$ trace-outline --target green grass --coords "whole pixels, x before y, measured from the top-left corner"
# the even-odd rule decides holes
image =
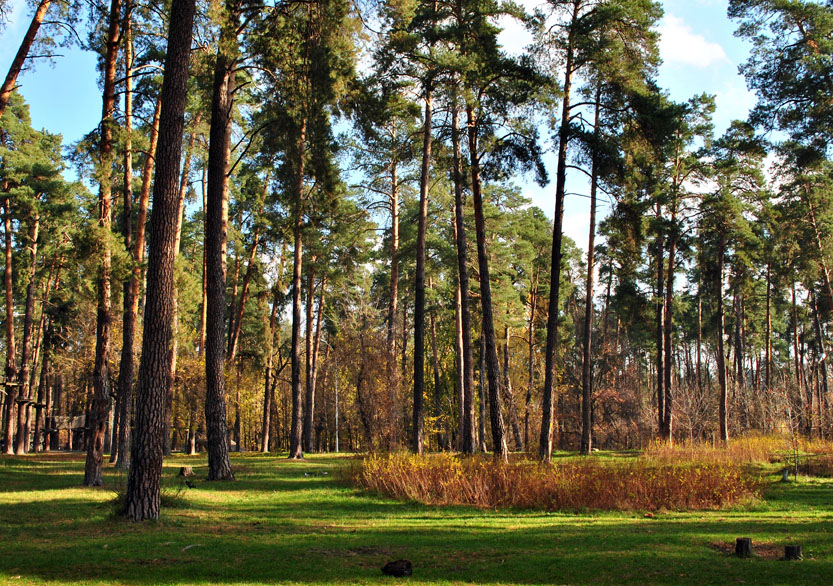
[[[762,500],[742,508],[694,513],[668,512],[649,518],[643,513],[549,513],[457,507],[439,508],[378,498],[338,484],[336,475],[343,458],[313,455],[305,462],[291,462],[283,458],[249,455],[233,457],[238,482],[209,484],[204,458],[175,457],[166,461],[164,484],[172,491],[180,483],[175,474],[183,463],[195,467],[197,488],[185,491],[174,507],[165,509],[161,521],[134,525],[113,515],[115,470],[105,472],[110,489],[81,488],[83,456],[47,455],[0,459],[0,584],[391,584],[401,580],[413,584],[732,584],[827,584],[833,576],[833,480],[803,479],[799,484],[773,482]],[[737,537],[750,537],[767,556],[743,560],[724,553]],[[403,557],[414,563],[414,577],[399,580],[381,575],[382,564]],[[804,545],[804,562],[784,562],[772,558],[789,543]]]

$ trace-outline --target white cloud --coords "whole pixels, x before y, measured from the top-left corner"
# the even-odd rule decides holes
[[[684,65],[699,68],[705,68],[720,62],[730,62],[723,48],[720,44],[708,41],[702,35],[696,34],[688,24],[682,19],[668,14],[661,21],[658,28],[661,37],[659,45],[661,57],[666,64]]]
[[[751,110],[757,103],[757,98],[754,92],[750,91],[746,86],[741,77],[730,81],[727,86],[716,92],[716,111],[715,120],[716,130],[719,134],[727,127],[732,120],[745,120]]]

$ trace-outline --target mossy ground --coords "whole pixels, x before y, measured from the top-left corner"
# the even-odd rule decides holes
[[[392,584],[397,581],[415,584],[828,584],[833,582],[833,480],[803,478],[800,482],[778,483],[774,473],[762,500],[733,509],[703,512],[617,513],[486,510],[462,507],[432,507],[369,496],[339,483],[337,470],[346,460],[339,456],[311,456],[301,463],[274,456],[249,455],[233,456],[237,482],[207,483],[205,458],[178,456],[165,460],[165,493],[174,494],[182,482],[176,475],[181,465],[194,466],[196,488],[184,490],[158,522],[134,524],[115,516],[113,502],[120,475],[107,468],[107,488],[82,489],[83,454],[55,454],[0,458],[0,583],[18,584]],[[399,580],[381,575],[383,563],[402,557],[413,561],[413,577]],[[739,560],[728,553],[737,537],[749,537],[762,555]],[[803,544],[805,561],[788,563],[777,559],[785,544]]]

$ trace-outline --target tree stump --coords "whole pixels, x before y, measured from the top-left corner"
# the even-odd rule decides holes
[[[408,560],[402,559],[387,563],[381,570],[384,574],[396,577],[412,576],[412,563]]]
[[[182,467],[181,467],[179,472],[179,476],[184,477],[189,477],[194,475],[193,470],[191,466],[184,466]]]
[[[787,561],[791,561],[802,560],[803,558],[802,545],[786,545],[785,550],[784,559]]]
[[[751,543],[751,538],[737,538],[736,541],[735,556],[742,558],[747,558],[752,556]]]

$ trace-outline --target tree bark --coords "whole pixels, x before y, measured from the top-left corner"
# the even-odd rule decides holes
[[[112,218],[112,188],[111,181],[114,143],[114,123],[116,71],[120,38],[121,0],[111,0],[104,66],[104,80],[99,169],[100,176],[98,225],[103,234],[99,241],[101,258],[97,281],[98,292],[95,361],[93,373],[94,394],[90,416],[84,482],[84,486],[100,486],[103,482],[101,474],[103,455],[104,434],[109,415],[111,399],[109,356],[112,315],[111,308],[111,250],[109,242]]]
[[[51,0],[41,0],[33,16],[30,24],[6,76],[3,84],[0,88],[0,116],[2,116],[10,100],[12,92],[14,91],[17,78],[22,68],[41,25],[51,4]]]
[[[228,0],[224,11],[214,75],[209,143],[206,222],[205,233],[206,263],[206,395],[205,412],[209,469],[209,480],[233,480],[228,451],[226,402],[224,369],[225,365],[224,329],[226,308],[225,289],[228,216],[228,181],[231,135],[233,116],[234,77],[237,51],[237,31],[239,24],[239,1]]]
[[[160,506],[160,482],[162,470],[165,399],[169,382],[169,349],[172,335],[174,272],[179,205],[179,169],[185,120],[186,92],[195,7],[195,0],[180,0],[172,4],[166,61],[162,89],[162,106],[156,176],[153,191],[154,208],[150,227],[144,331],[136,397],[136,431],[131,450],[131,462],[126,497],[126,515],[132,522],[158,518]]]
[[[425,88],[425,98],[422,161],[420,183],[419,211],[416,250],[414,325],[414,375],[412,439],[412,452],[422,455],[424,449],[424,395],[425,353],[425,260],[429,180],[431,163],[432,117],[432,83],[428,81]]]

